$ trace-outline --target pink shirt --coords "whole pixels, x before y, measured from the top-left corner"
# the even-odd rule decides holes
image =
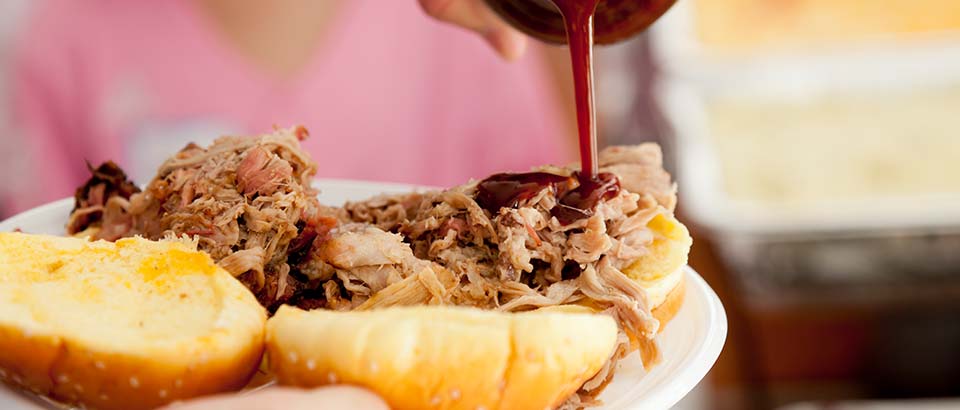
[[[154,1],[57,1],[36,6],[21,40],[13,75],[16,135],[26,161],[19,182],[7,187],[10,207],[19,210],[71,194],[87,177],[84,160],[95,164],[113,158],[140,183],[146,182],[163,159],[190,141],[205,143],[224,133],[259,134],[276,126],[305,125],[312,135],[304,144],[319,164],[319,176],[443,185],[451,185],[504,170],[525,170],[537,164],[567,163],[574,158],[548,72],[536,49],[517,63],[501,62],[479,37],[426,18],[414,0],[344,0],[342,10],[306,69],[292,80],[280,81],[259,70],[228,45],[188,0]]]

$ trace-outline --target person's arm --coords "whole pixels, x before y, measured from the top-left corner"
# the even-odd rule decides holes
[[[525,36],[502,20],[487,6],[483,0],[418,0],[425,12],[434,18],[466,28],[479,34],[504,58],[508,60],[515,60],[524,54],[527,40]]]

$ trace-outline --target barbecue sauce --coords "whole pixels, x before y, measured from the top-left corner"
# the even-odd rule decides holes
[[[593,31],[594,12],[599,0],[553,0],[563,17],[571,59],[574,82],[582,176],[584,180],[593,180],[597,175],[598,170],[594,94],[593,85],[594,81],[593,72]]]
[[[545,189],[551,189],[559,202],[551,209],[551,215],[557,218],[561,224],[566,225],[592,216],[598,203],[616,196],[620,190],[619,179],[612,173],[600,173],[595,178],[587,179],[579,171],[567,176],[543,172],[531,172],[529,173],[506,173],[496,174],[480,182],[477,187],[476,202],[483,208],[492,214],[497,214],[501,208],[516,208],[521,203],[532,198]]]
[[[620,190],[619,179],[613,173],[599,173],[596,177],[589,179],[582,178],[582,173],[579,178],[580,185],[559,197],[559,201],[551,210],[551,215],[557,218],[562,225],[567,225],[581,219],[588,218],[593,215],[597,205],[602,200],[607,200],[616,196]]]
[[[550,212],[561,224],[566,225],[593,215],[598,202],[615,197],[620,191],[619,179],[611,173],[598,173],[597,149],[593,84],[593,14],[599,0],[553,0],[563,16],[569,45],[573,72],[577,113],[581,169],[570,177],[542,172],[510,174],[497,174],[479,182],[476,199],[479,205],[493,214],[498,213],[500,208],[517,206],[522,202],[533,197],[544,189],[552,189],[559,201]],[[577,184],[573,184],[571,179],[576,179]]]
[[[508,207],[515,208],[522,202],[532,198],[544,189],[552,189],[556,195],[558,188],[566,190],[562,185],[571,184],[571,177],[543,172],[532,172],[528,173],[502,173],[493,175],[479,183],[476,198],[477,203],[492,214],[498,213],[500,208]]]

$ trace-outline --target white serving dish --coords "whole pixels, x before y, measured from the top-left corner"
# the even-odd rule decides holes
[[[720,159],[711,139],[707,110],[712,98],[729,96],[775,102],[812,97],[829,91],[856,92],[856,85],[847,84],[846,91],[822,82],[801,87],[773,79],[744,78],[730,81],[721,86],[703,87],[686,81],[662,79],[657,85],[656,96],[669,126],[677,176],[682,191],[684,210],[700,224],[713,230],[728,233],[767,234],[812,234],[861,232],[900,229],[931,229],[960,228],[960,186],[956,193],[836,200],[825,199],[824,206],[812,206],[801,209],[776,207],[762,202],[732,199],[725,191]],[[954,75],[955,84],[960,85],[960,75]],[[955,126],[960,132],[960,118]],[[772,157],[779,154],[771,151]]]
[[[836,95],[877,95],[960,86],[960,52],[887,48],[829,57],[795,56],[737,63],[726,61],[689,66],[687,71],[668,71],[656,82],[655,97],[665,119],[667,139],[681,193],[683,213],[695,224],[706,229],[750,297],[747,303],[778,304],[793,300],[809,303],[828,300],[831,293],[844,302],[861,299],[849,295],[863,289],[863,300],[880,297],[905,284],[912,286],[943,282],[921,280],[927,278],[948,279],[956,277],[951,267],[960,266],[960,254],[955,251],[960,244],[960,186],[955,193],[918,194],[836,199],[827,198],[822,203],[800,208],[771,206],[769,202],[735,199],[725,191],[721,161],[712,140],[707,107],[718,99],[735,98],[774,103]],[[955,129],[960,130],[960,117],[956,117]],[[910,155],[909,140],[903,154]]]
[[[673,319],[658,337],[663,361],[648,372],[635,354],[620,362],[616,376],[600,397],[606,404],[604,409],[666,409],[674,405],[695,387],[704,377],[717,359],[725,341],[727,330],[726,316],[720,300],[706,282],[692,269],[686,267],[686,299]],[[72,199],[64,199],[22,213],[0,223],[0,231],[10,231],[20,227],[24,232],[60,235],[73,204]],[[342,180],[318,180],[314,185],[320,189],[320,202],[336,206],[350,200],[358,200],[382,193],[408,192],[419,188],[410,185]],[[59,408],[41,399],[25,395],[0,384],[0,409],[13,410],[35,410]]]

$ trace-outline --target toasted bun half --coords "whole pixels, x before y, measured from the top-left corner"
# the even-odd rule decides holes
[[[242,388],[257,367],[262,356],[265,312],[246,288],[190,243],[175,241],[154,242],[138,238],[120,239],[117,243],[14,233],[0,233],[0,377],[10,383],[67,403],[102,409],[129,409],[152,408],[179,399]]]
[[[660,331],[676,313],[683,301],[684,291],[684,267],[687,263],[690,249],[692,245],[692,239],[686,227],[671,215],[661,214],[653,218],[646,226],[655,234],[648,253],[638,258],[623,270],[624,274],[638,282],[646,292],[648,305],[654,316],[661,322]]]
[[[666,303],[668,297],[677,287],[681,286],[683,279],[683,267],[687,264],[689,251],[692,245],[692,239],[686,227],[672,216],[661,214],[653,218],[647,225],[654,235],[653,241],[649,247],[649,252],[638,258],[623,270],[627,276],[639,282],[646,291],[648,304],[652,310]]]
[[[269,364],[281,384],[306,387],[337,383],[348,383],[367,387],[382,396],[393,409],[545,409],[558,405],[598,371],[613,353],[618,330],[613,318],[605,315],[557,312],[504,313],[467,308],[424,306],[390,308],[372,311],[335,312],[319,310],[310,311],[284,306],[267,322],[267,351]]]

